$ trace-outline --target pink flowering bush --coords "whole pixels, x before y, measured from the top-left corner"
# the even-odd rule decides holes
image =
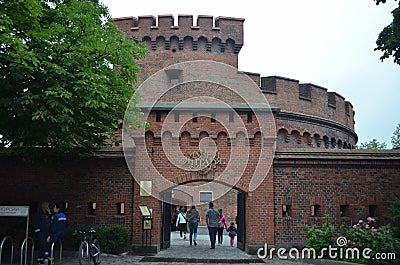
[[[381,265],[391,265],[400,264],[400,244],[399,240],[395,238],[393,227],[389,225],[382,226],[378,228],[374,226],[376,221],[373,217],[368,217],[367,220],[359,220],[358,223],[350,227],[343,226],[339,234],[347,239],[347,243],[346,248],[357,248],[361,254],[364,249],[368,248],[372,250],[368,255],[371,259],[367,259],[361,255],[359,260],[347,260],[349,261],[366,264]],[[387,256],[390,252],[394,254],[396,259],[379,259],[375,258],[377,253],[381,254],[382,253]]]

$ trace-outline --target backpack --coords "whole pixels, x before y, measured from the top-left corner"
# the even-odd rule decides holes
[[[236,227],[231,227],[233,226],[229,227],[228,232],[229,230],[229,237],[235,237],[237,235],[237,231]]]

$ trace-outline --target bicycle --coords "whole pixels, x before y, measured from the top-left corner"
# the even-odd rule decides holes
[[[87,232],[83,231],[76,231],[76,233],[81,235],[82,237],[78,252],[79,262],[80,265],[88,265],[92,262],[90,261],[93,260],[94,265],[99,265],[101,260],[101,256],[100,245],[99,241],[96,239],[94,239],[94,233],[96,232],[94,228],[90,228]]]

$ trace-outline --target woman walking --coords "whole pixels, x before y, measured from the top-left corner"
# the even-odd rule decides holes
[[[223,238],[223,234],[224,228],[227,229],[228,227],[227,222],[226,224],[226,219],[223,213],[222,214],[222,209],[220,209],[218,210],[219,214],[218,231],[218,243],[221,244],[222,244]]]
[[[182,208],[180,208],[179,212],[178,212],[176,221],[176,225],[178,228],[180,232],[180,237],[182,238],[182,234],[184,234],[184,238],[183,239],[186,240],[186,215],[182,210]]]
[[[190,233],[189,237],[190,245],[192,245],[192,237],[193,239],[194,246],[197,246],[197,241],[196,243],[197,236],[197,232],[198,224],[200,221],[200,217],[199,213],[193,204],[191,208],[186,214],[186,219],[189,224],[189,229]]]

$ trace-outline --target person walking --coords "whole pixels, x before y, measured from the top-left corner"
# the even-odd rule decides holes
[[[231,222],[229,227],[227,229],[228,234],[230,238],[230,244],[232,248],[234,245],[234,241],[235,237],[237,234],[237,229],[234,224],[234,222]]]
[[[218,226],[218,221],[219,215],[218,211],[213,208],[214,206],[213,201],[209,202],[209,208],[206,212],[205,214],[206,216],[206,223],[208,228],[211,246],[210,249],[215,249],[216,238],[217,234]]]
[[[64,239],[65,234],[67,225],[67,220],[66,216],[64,212],[64,205],[61,203],[55,203],[54,207],[53,208],[53,215],[51,219],[50,230],[49,235],[46,240],[49,245],[50,245]],[[53,262],[50,257],[48,263],[49,265],[53,264]]]
[[[186,212],[186,219],[189,224],[189,230],[190,234],[189,237],[190,245],[192,245],[192,237],[193,235],[193,240],[194,246],[197,246],[197,241],[196,243],[197,235],[198,224],[200,221],[200,217],[199,213],[195,207],[195,205],[192,205],[190,210]]]
[[[50,225],[51,213],[49,207],[49,203],[46,201],[41,202],[38,210],[35,215],[34,220],[34,231],[38,240],[38,258],[37,260],[38,264],[45,264],[45,260],[48,261],[49,255],[49,245],[47,242],[47,238],[50,232]]]
[[[181,207],[177,214],[176,225],[178,228],[180,232],[180,235],[181,239],[183,234],[184,236],[184,238],[182,239],[186,240],[186,216],[184,212],[183,213],[182,209]]]
[[[223,213],[222,214],[222,209],[220,209],[218,210],[219,214],[218,229],[218,243],[221,244],[222,244],[223,240],[223,231],[228,228],[228,226],[226,222],[226,219]]]

